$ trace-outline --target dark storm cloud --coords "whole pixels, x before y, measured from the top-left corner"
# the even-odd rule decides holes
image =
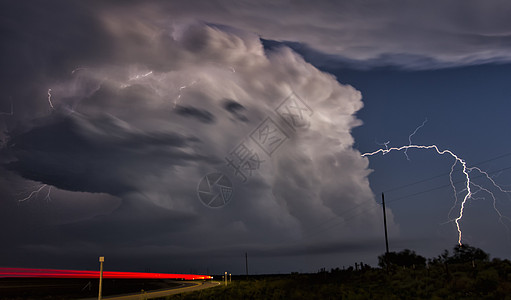
[[[224,105],[225,109],[232,113],[235,113],[241,110],[242,110],[246,109],[242,105],[235,101],[231,100],[225,100]]]
[[[233,100],[226,99],[223,104],[224,108],[228,111],[237,119],[241,121],[246,122],[248,121],[248,118],[244,115],[243,114],[245,110],[246,110],[244,106],[237,102]]]
[[[147,244],[156,246],[175,245],[183,245],[187,242],[184,240],[176,239],[176,233],[193,230],[195,227],[200,225],[199,215],[192,213],[186,213],[166,210],[149,202],[144,202],[138,201],[126,203],[107,215],[101,215],[85,221],[69,223],[59,227],[53,228],[59,230],[59,235],[58,239],[63,239],[70,244],[77,243],[81,241],[87,241],[102,245],[105,247],[118,246],[123,244],[133,246],[133,245],[142,246]],[[137,243],[132,243],[133,239]]]
[[[381,246],[381,242],[374,240],[361,240],[339,241],[334,240],[313,242],[299,240],[297,241],[288,241],[285,243],[277,243],[273,245],[241,244],[241,245],[213,248],[192,250],[188,255],[193,256],[203,256],[208,254],[220,257],[232,257],[248,251],[252,257],[289,257],[317,255],[338,254],[369,252]],[[168,247],[168,251],[175,251]],[[162,250],[166,248],[164,246]]]
[[[44,72],[51,77],[60,77],[76,67],[77,63],[86,61],[91,65],[107,62],[114,54],[112,41],[102,28],[95,15],[91,11],[91,7],[82,2],[76,1],[47,1],[42,5],[36,1],[3,1],[0,5],[0,27],[2,39],[2,47],[0,47],[0,63],[2,67],[0,78],[3,83],[3,92],[12,95],[18,94],[17,89],[21,89],[27,80],[39,81]],[[96,53],[100,48],[102,55],[90,55]]]
[[[341,68],[358,69],[367,70],[380,67],[391,66],[403,69],[426,69],[452,67],[456,66],[456,63],[450,62],[441,62],[429,56],[404,53],[384,54],[368,59],[361,60],[348,58],[341,55],[329,54],[317,50],[307,44],[287,41],[277,41],[261,39],[262,42],[266,49],[271,50],[281,47],[288,47],[303,56],[305,60],[318,67],[332,69]],[[480,63],[484,63],[482,60]]]
[[[21,253],[34,260],[45,256],[62,255],[70,260],[105,253],[125,258],[126,265],[132,263],[132,256],[154,255],[159,259],[170,253],[189,253],[200,247],[204,253],[222,248],[239,249],[251,243],[275,256],[304,255],[308,248],[313,254],[342,252],[343,246],[324,243],[333,237],[349,240],[361,236],[369,240],[379,232],[380,213],[374,210],[335,231],[324,232],[316,247],[305,242],[297,244],[295,253],[287,246],[275,246],[285,239],[299,237],[312,226],[317,226],[332,218],[339,218],[347,207],[365,207],[375,203],[368,182],[368,163],[353,147],[352,129],[362,123],[354,116],[363,106],[360,92],[337,82],[333,76],[319,71],[287,47],[265,52],[258,34],[268,35],[268,29],[263,26],[254,33],[250,26],[261,23],[244,10],[249,32],[237,29],[239,18],[225,18],[225,3],[211,3],[211,9],[205,9],[204,3],[136,1],[121,6],[114,2],[95,1],[89,2],[50,1],[45,3],[16,1],[2,11],[2,29],[7,31],[1,52],[12,59],[1,71],[3,78],[9,78],[0,100],[4,108],[14,103],[14,115],[2,115],[3,146],[1,160],[6,168],[2,174],[2,226],[15,228],[6,241],[12,253]],[[286,143],[271,156],[260,156],[264,163],[244,185],[223,159],[268,117],[278,120],[282,127],[287,126],[275,110],[293,91],[314,110],[308,130],[290,132]],[[202,177],[213,171],[225,172],[233,181],[233,199],[223,208],[213,211],[197,199],[197,186]]]
[[[363,242],[351,241],[348,242],[344,241],[334,241],[314,243],[309,243],[293,245],[284,245],[284,246],[267,249],[251,249],[253,254],[257,256],[301,256],[316,255],[335,254],[363,252],[372,251],[379,246],[378,241],[372,240]]]
[[[59,188],[75,191],[102,192],[118,195],[134,189],[125,177],[145,177],[145,173],[158,174],[162,169],[179,165],[186,165],[188,161],[200,161],[206,159],[198,154],[188,153],[184,150],[196,143],[196,139],[183,136],[174,133],[150,132],[134,132],[122,127],[115,118],[106,115],[93,117],[75,115],[67,116],[55,114],[42,124],[23,133],[13,136],[6,146],[5,155],[17,159],[7,164],[8,169],[17,172],[28,179],[45,182]]]
[[[182,106],[180,105],[176,107],[176,112],[177,114],[182,116],[195,118],[199,121],[208,124],[208,123],[212,123],[216,120],[215,119],[214,115],[209,112],[205,110],[203,110],[190,106]]]

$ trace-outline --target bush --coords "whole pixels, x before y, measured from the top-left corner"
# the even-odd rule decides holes
[[[407,267],[409,268],[414,267],[419,268],[425,266],[426,260],[423,256],[417,255],[413,250],[406,249],[398,253],[394,252],[390,252],[387,254],[380,255],[378,258],[378,265],[383,268],[386,268],[387,261],[390,265],[394,265],[402,267]]]

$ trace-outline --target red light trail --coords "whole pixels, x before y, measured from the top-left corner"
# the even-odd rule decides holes
[[[22,278],[99,278],[99,271],[66,270],[44,269],[18,268],[0,268],[0,278],[13,278],[11,277]],[[192,280],[211,279],[212,277],[208,275],[182,274],[153,273],[131,272],[125,272],[103,271],[103,278],[118,279],[177,279]]]

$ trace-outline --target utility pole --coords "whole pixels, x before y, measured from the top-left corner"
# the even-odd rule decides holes
[[[100,267],[100,274],[99,285],[99,289],[98,300],[101,300],[102,298],[102,287],[103,271],[103,267],[104,257],[102,256],[99,257]]]
[[[382,193],[382,206],[383,210],[384,226],[385,236],[386,252],[385,256],[387,273],[389,273],[389,255],[388,236],[387,230],[386,213],[385,208],[384,193]]]
[[[246,251],[245,255],[246,265],[246,278],[248,281],[248,255]]]

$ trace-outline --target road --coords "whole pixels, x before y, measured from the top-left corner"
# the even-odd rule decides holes
[[[188,292],[200,290],[217,286],[221,283],[219,282],[208,282],[200,283],[194,282],[186,286],[174,288],[175,289],[170,289],[151,291],[146,292],[143,294],[140,293],[115,296],[102,297],[102,299],[109,300],[141,300],[150,299],[183,293]],[[81,300],[94,300],[98,298],[96,297],[92,298],[80,299]]]

